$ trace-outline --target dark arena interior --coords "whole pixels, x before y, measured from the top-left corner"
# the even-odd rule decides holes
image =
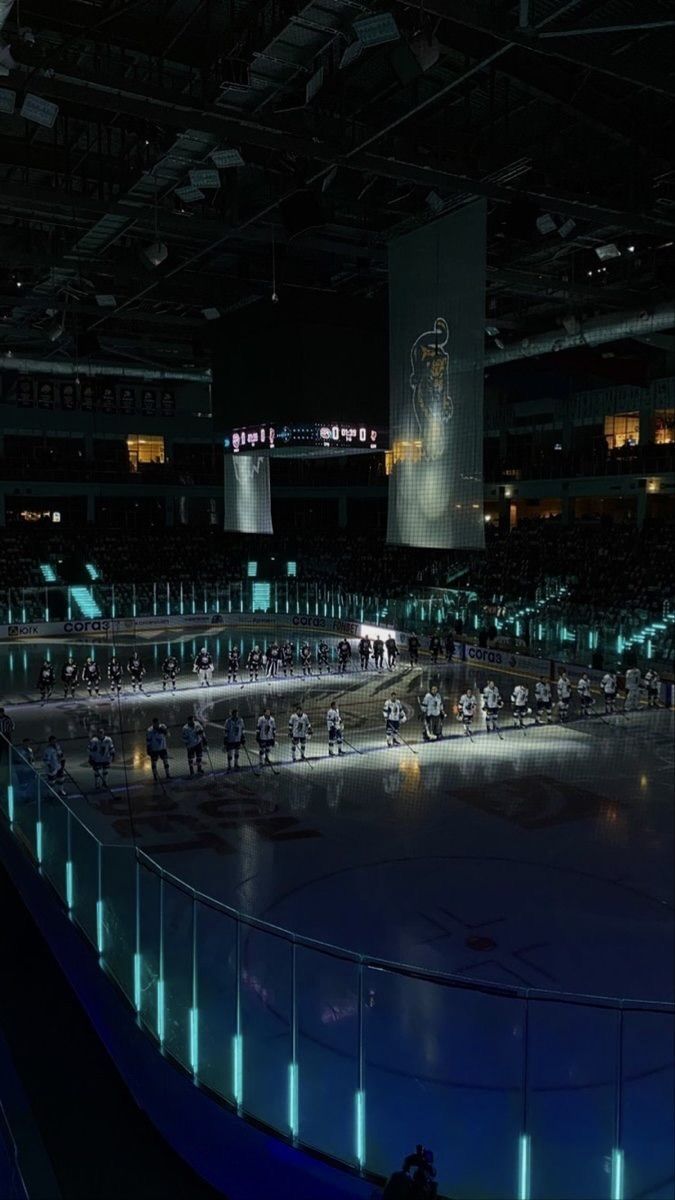
[[[0,0],[0,884],[3,942],[0,1000],[0,1198],[8,1200],[672,1200],[675,1194],[673,853],[675,577],[675,8],[666,0],[151,0]]]

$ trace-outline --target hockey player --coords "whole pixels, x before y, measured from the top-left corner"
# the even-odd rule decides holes
[[[49,660],[45,659],[42,664],[39,671],[37,683],[37,687],[39,691],[41,703],[44,705],[49,698],[51,697],[55,681],[54,670]]]
[[[351,658],[351,646],[349,642],[346,638],[342,638],[338,643],[337,647],[338,661],[338,669],[340,673],[345,673],[347,670],[348,664]]]
[[[548,724],[552,722],[552,695],[550,682],[543,676],[541,676],[535,686],[535,695],[537,714],[535,718],[535,724],[539,725],[543,724],[542,715],[545,712]]]
[[[529,689],[523,684],[516,684],[511,695],[511,701],[513,708],[515,722],[518,728],[524,729],[524,719],[530,710],[528,706],[529,694]]]
[[[229,651],[228,658],[228,682],[237,682],[240,662],[240,653],[237,646],[232,646]]]
[[[436,635],[431,635],[429,642],[429,651],[432,663],[437,666],[439,656],[442,648],[440,638]]]
[[[593,701],[590,677],[584,671],[577,682],[577,695],[578,693],[581,709],[581,714],[583,718],[589,718]]]
[[[373,642],[373,649],[374,665],[377,670],[383,670],[383,662],[385,645],[378,633],[378,635]]]
[[[445,638],[445,644],[446,662],[451,663],[453,659],[455,651],[455,644],[454,639],[451,633],[448,633]]]
[[[163,690],[165,691],[170,682],[172,691],[176,691],[176,679],[177,675],[180,671],[180,666],[177,657],[171,654],[166,657],[163,663],[162,672]]]
[[[213,658],[205,646],[200,649],[195,657],[193,665],[193,671],[198,675],[201,687],[210,687],[213,673]]]
[[[293,666],[294,652],[293,647],[290,641],[286,640],[283,644],[281,650],[281,659],[284,676],[293,675]]]
[[[64,688],[64,698],[68,698],[69,693],[72,698],[75,698],[75,691],[78,679],[78,669],[74,660],[71,656],[63,666],[61,673],[61,678]]]
[[[442,722],[446,715],[443,706],[443,701],[436,684],[433,684],[430,689],[424,696],[420,704],[424,720],[423,737],[425,741],[435,741],[442,739]]]
[[[650,668],[645,672],[644,681],[647,693],[648,708],[657,708],[659,705],[660,677],[654,668]]]
[[[303,676],[310,676],[312,673],[311,667],[312,657],[311,649],[309,643],[305,641],[302,645],[300,655]]]
[[[133,651],[127,663],[127,671],[131,679],[132,692],[136,692],[136,690],[143,691],[143,687],[142,680],[145,674],[145,669],[141,659],[137,651]]]
[[[259,647],[256,643],[247,656],[247,665],[249,673],[249,681],[258,681],[258,674],[262,664],[262,655]]]
[[[483,711],[485,715],[487,732],[498,732],[498,719],[499,711],[503,706],[503,701],[501,697],[499,689],[494,680],[489,680],[482,692]]]
[[[625,711],[633,711],[639,709],[639,691],[641,684],[641,673],[638,667],[629,667],[625,674],[625,698],[624,707]]]
[[[270,764],[269,751],[275,746],[276,723],[270,709],[266,708],[263,714],[258,720],[257,725],[256,738],[259,748],[259,752],[260,764]]]
[[[615,713],[615,709],[617,690],[617,677],[615,673],[607,671],[601,680],[600,687],[604,697],[605,705],[605,715],[611,715]]]
[[[106,788],[108,771],[115,757],[115,748],[112,738],[106,734],[104,728],[100,726],[90,740],[88,747],[89,762],[94,774],[94,783],[96,789]]]
[[[296,762],[296,753],[299,746],[301,759],[305,759],[306,742],[308,737],[311,737],[313,731],[309,718],[303,709],[302,704],[298,704],[295,712],[291,714],[289,721],[289,735],[292,745],[292,759]]]
[[[408,649],[410,665],[413,666],[418,666],[420,643],[416,633],[412,633],[408,638]]]
[[[227,755],[228,771],[233,769],[240,770],[239,759],[240,748],[245,745],[244,720],[239,716],[237,708],[232,708],[230,716],[225,722],[224,747]]]
[[[196,767],[197,775],[203,775],[202,760],[203,750],[208,745],[204,726],[191,713],[182,729],[182,739],[186,747],[190,778],[194,776]]]
[[[57,741],[55,735],[50,735],[42,757],[47,769],[47,782],[57,793],[63,797],[67,794],[63,786],[65,774],[65,758],[61,746]]]
[[[317,652],[317,665],[320,676],[324,669],[330,674],[330,653],[328,644],[325,640],[321,640],[318,645]]]
[[[368,636],[364,635],[360,640],[358,646],[359,652],[360,668],[367,671],[372,648],[371,640]]]
[[[393,636],[389,636],[385,641],[385,645],[387,653],[387,665],[389,670],[395,669],[396,661],[398,657],[398,649],[395,638]]]
[[[464,725],[465,735],[471,737],[471,724],[474,718],[476,707],[476,702],[471,687],[467,687],[466,691],[461,695],[458,704],[458,720]]]
[[[167,725],[160,723],[159,717],[154,717],[151,724],[146,731],[146,749],[151,761],[152,772],[155,782],[159,782],[159,777],[157,764],[158,760],[162,761],[166,779],[170,778],[167,743],[168,735]]]
[[[122,691],[123,671],[123,667],[121,662],[117,657],[113,656],[109,661],[108,666],[109,689],[111,693],[115,692],[119,695]]]
[[[571,683],[564,669],[557,681],[556,687],[558,700],[557,699],[560,721],[563,723],[567,720],[572,692]]]
[[[337,700],[332,700],[326,715],[326,719],[328,734],[329,755],[334,757],[336,746],[338,755],[343,755],[343,724],[340,713]]]
[[[95,661],[91,658],[87,658],[82,669],[81,678],[83,683],[87,688],[90,698],[94,693],[98,698],[101,679],[100,670]]]
[[[277,674],[280,655],[280,647],[275,640],[266,650],[266,673],[267,677],[276,678]]]
[[[385,722],[386,743],[388,747],[398,746],[402,743],[399,739],[399,729],[401,724],[407,721],[407,715],[404,704],[397,697],[395,692],[392,692],[390,698],[385,703],[383,711]]]

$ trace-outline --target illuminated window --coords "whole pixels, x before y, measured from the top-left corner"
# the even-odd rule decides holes
[[[271,597],[271,584],[263,582],[257,582],[253,584],[252,599],[252,607],[253,611],[261,611],[265,612],[269,610]]]
[[[161,436],[132,434],[127,436],[127,445],[131,469],[137,472],[139,464],[164,463],[165,457],[164,438]]]
[[[675,443],[675,409],[661,409],[654,412],[654,442],[658,444],[670,444]]]
[[[618,449],[625,446],[637,445],[639,440],[639,415],[637,412],[621,413],[604,417],[604,434],[609,449]]]
[[[248,578],[255,578],[257,575],[257,561],[249,560],[247,564],[247,574]]]
[[[287,561],[287,577],[297,577],[297,563],[294,561]]]

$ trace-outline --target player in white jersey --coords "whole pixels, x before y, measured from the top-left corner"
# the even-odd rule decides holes
[[[200,681],[200,686],[210,687],[213,673],[213,659],[210,653],[205,646],[200,649],[195,657],[193,665],[193,671],[197,674]]]
[[[385,723],[386,744],[389,747],[400,745],[399,734],[400,725],[407,720],[407,715],[405,707],[402,702],[398,699],[395,692],[392,692],[391,697],[385,702],[383,712]]]
[[[62,785],[65,775],[65,757],[61,747],[54,735],[50,735],[42,757],[47,769],[47,781],[56,792],[65,797],[67,793]]]
[[[182,729],[182,739],[186,747],[190,778],[195,774],[195,766],[198,775],[203,775],[202,758],[204,749],[207,745],[206,733],[203,725],[191,713]]]
[[[334,756],[336,747],[339,756],[343,754],[343,724],[337,700],[332,700],[329,708],[326,714],[326,720],[328,735],[329,755]]]
[[[641,684],[641,673],[639,668],[635,667],[629,667],[625,674],[625,700],[624,705],[625,711],[633,711],[639,709],[639,692]]]
[[[107,775],[115,756],[115,747],[112,739],[101,726],[90,740],[88,746],[89,763],[94,773],[95,788],[98,789],[107,787]]]
[[[557,681],[556,687],[558,700],[559,717],[561,722],[566,722],[568,715],[572,691],[571,684],[566,672],[564,670]]]
[[[446,715],[443,705],[443,700],[438,690],[438,686],[434,684],[424,696],[420,704],[424,722],[423,731],[423,741],[434,741],[442,738],[442,722]]]
[[[276,723],[270,709],[266,708],[263,713],[259,718],[257,724],[256,738],[259,748],[259,756],[261,765],[270,763],[269,752],[275,745],[276,729]]]
[[[313,731],[309,718],[303,709],[302,705],[298,704],[295,712],[291,714],[288,725],[292,746],[292,758],[295,762],[298,747],[300,751],[300,756],[303,760],[305,756],[307,738],[312,736]]]
[[[600,686],[604,697],[605,705],[605,714],[610,715],[615,712],[615,708],[617,692],[617,677],[615,673],[607,671],[603,677]]]
[[[657,708],[659,704],[660,678],[655,669],[649,668],[646,672],[644,678],[644,684],[646,688],[648,705],[649,708]]]
[[[467,687],[466,691],[461,695],[458,704],[458,719],[464,726],[465,734],[471,738],[471,724],[474,718],[476,709],[476,701],[471,688]]]
[[[594,702],[592,694],[591,682],[589,676],[584,671],[577,682],[577,693],[579,697],[582,718],[586,718],[590,717],[592,707]]]
[[[482,693],[483,709],[486,719],[486,724],[487,732],[498,732],[498,717],[500,708],[503,707],[503,701],[501,697],[500,692],[494,680],[489,680]]]
[[[530,710],[529,707],[529,689],[523,684],[516,684],[511,695],[511,700],[516,726],[521,729],[524,729],[524,719]]]
[[[224,747],[227,755],[228,771],[233,769],[240,770],[239,759],[240,748],[245,745],[244,720],[239,716],[237,708],[232,708],[230,716],[225,722]]]
[[[542,714],[546,712],[547,722],[551,724],[552,718],[552,695],[550,682],[541,675],[535,686],[535,697],[537,713],[535,720],[535,724],[539,725],[543,724],[542,718]]]
[[[166,778],[170,778],[170,773],[168,761],[168,750],[167,746],[168,732],[167,726],[161,722],[156,716],[146,731],[146,749],[151,761],[152,772],[155,782],[159,782],[159,777],[157,764],[160,759],[163,765]]]

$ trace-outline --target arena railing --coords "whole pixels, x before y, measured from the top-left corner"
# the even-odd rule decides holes
[[[221,1102],[294,1145],[320,1154],[355,1172],[386,1177],[412,1143],[421,1140],[436,1150],[440,1194],[525,1199],[657,1196],[672,1177],[673,1003],[503,985],[425,970],[312,939],[240,911],[189,885],[135,845],[103,841],[87,824],[84,797],[62,798],[19,750],[2,738],[0,746],[0,809],[10,831],[97,955],[99,965],[122,992],[143,1030],[175,1065]]]
[[[666,602],[645,610],[588,614],[585,610],[554,594],[497,606],[502,614],[496,619],[490,615],[496,605],[470,590],[458,588],[417,588],[406,596],[387,597],[348,591],[335,583],[292,579],[268,582],[256,579],[197,582],[163,580],[145,583],[104,584],[94,581],[80,589],[64,586],[0,590],[0,621],[13,629],[42,623],[55,626],[94,619],[147,621],[157,625],[204,619],[204,625],[227,624],[228,615],[260,614],[272,617],[307,618],[307,627],[331,631],[328,621],[366,623],[402,630],[415,630],[420,635],[450,632],[458,620],[462,622],[462,636],[473,637],[494,623],[503,647],[587,665],[595,649],[602,648],[606,661],[621,662],[625,649],[634,648],[641,658],[663,667],[672,666],[675,648],[675,609]]]

